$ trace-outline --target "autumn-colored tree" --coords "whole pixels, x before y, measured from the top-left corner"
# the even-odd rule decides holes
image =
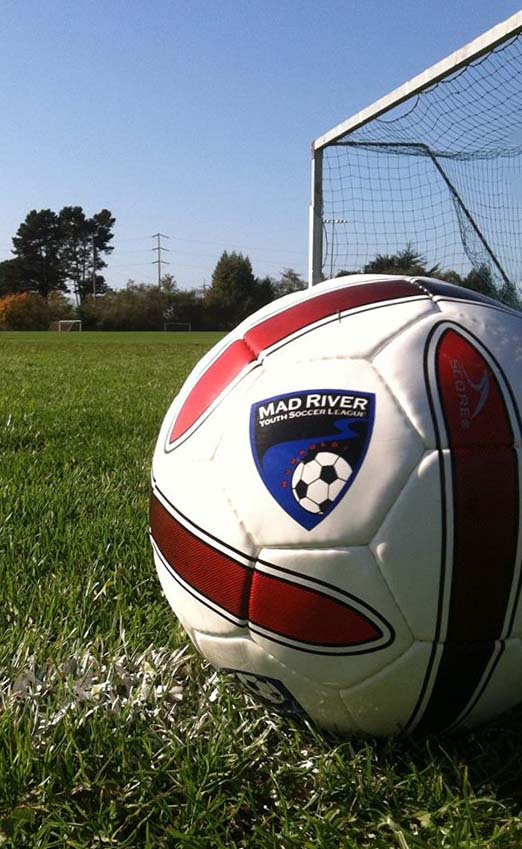
[[[36,293],[23,292],[8,295],[0,299],[0,330],[47,330],[53,321],[74,318],[74,311],[71,305],[63,294],[59,292],[51,292],[47,299]]]
[[[0,328],[4,330],[46,330],[49,325],[49,306],[45,298],[40,295],[32,293],[20,293],[18,294],[8,295],[0,299]]]

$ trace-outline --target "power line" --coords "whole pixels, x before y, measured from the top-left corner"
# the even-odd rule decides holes
[[[228,245],[228,250],[237,250],[243,252],[255,251],[259,253],[265,253],[272,256],[279,253],[285,255],[289,254],[302,255],[303,251],[290,250],[283,248],[275,248],[268,251],[264,248],[250,245],[247,247],[235,243],[229,244],[226,238],[219,241],[208,239],[198,239],[180,236],[168,237],[174,239],[172,240],[200,244],[206,244],[219,246],[224,250],[224,245]],[[151,237],[139,236],[132,237],[129,236],[125,237],[118,237],[117,242],[135,242],[144,241]],[[118,252],[131,252],[126,249]]]
[[[255,251],[258,253],[267,253],[270,255],[274,255],[274,253],[302,255],[302,251],[289,250],[281,248],[282,249],[273,249],[268,252],[265,249],[250,245],[247,251]],[[175,236],[173,240],[202,244],[210,244],[219,246],[223,246],[224,240],[221,241],[198,239]],[[234,250],[242,251],[246,249],[242,246],[233,244],[228,247]]]

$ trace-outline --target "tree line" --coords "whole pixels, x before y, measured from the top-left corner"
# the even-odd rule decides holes
[[[468,274],[463,276],[452,269],[444,269],[438,264],[429,266],[426,259],[409,243],[405,248],[394,254],[379,254],[362,268],[363,273],[395,274],[407,276],[423,276],[437,278],[475,291],[497,300],[514,309],[522,310],[522,302],[515,285],[507,280],[499,287],[495,284],[490,268],[487,264],[478,265],[472,268]],[[360,271],[352,271],[342,270],[335,275],[342,276],[353,273],[360,273]]]
[[[172,275],[164,275],[159,286],[129,281],[125,289],[107,293],[102,299],[90,299],[78,308],[78,315],[82,320],[82,326],[87,329],[114,330],[156,330],[179,324],[188,325],[194,330],[229,330],[253,312],[277,298],[306,288],[307,284],[294,269],[285,269],[279,278],[259,278],[254,275],[250,259],[240,253],[224,251],[216,264],[210,285],[188,290],[180,288]]]
[[[306,288],[306,281],[291,268],[285,269],[278,278],[255,276],[249,257],[240,253],[224,251],[215,266],[210,285],[188,290],[180,287],[172,275],[165,275],[158,286],[130,280],[124,290],[111,290],[100,271],[106,266],[105,257],[111,253],[115,219],[109,210],[104,209],[89,218],[80,206],[69,206],[56,213],[49,209],[29,212],[13,240],[13,259],[0,263],[0,329],[47,329],[52,321],[79,317],[85,330],[160,330],[169,325],[184,324],[195,330],[229,330],[253,312],[277,298]],[[489,269],[483,265],[463,277],[454,271],[428,265],[425,258],[410,244],[395,254],[379,254],[361,269],[339,272],[338,276],[351,273],[390,273],[411,276],[433,276],[486,294],[518,309],[522,306],[515,288],[507,283],[500,291],[495,285]]]
[[[80,318],[85,329],[159,330],[169,323],[189,324],[194,329],[230,329],[255,310],[284,294],[306,288],[306,282],[293,269],[285,269],[279,279],[255,277],[249,258],[240,253],[225,251],[217,262],[210,285],[188,290],[179,287],[172,275],[164,275],[159,287],[130,280],[124,290],[111,290],[101,272],[107,266],[106,257],[112,253],[115,219],[110,210],[104,209],[89,217],[80,206],[66,206],[58,212],[48,209],[30,210],[13,238],[13,258],[0,263],[0,329],[46,329],[54,320]]]

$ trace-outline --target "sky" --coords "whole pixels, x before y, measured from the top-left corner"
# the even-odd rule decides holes
[[[393,0],[221,0],[214,2],[91,0],[83,3],[61,0],[0,0],[0,186],[0,261],[11,257],[12,237],[29,210],[81,205],[89,216],[106,207],[116,216],[114,249],[104,273],[109,285],[121,289],[129,279],[151,283],[157,279],[153,233],[166,234],[163,272],[171,273],[182,288],[209,284],[221,252],[236,250],[250,257],[255,275],[277,277],[289,267],[307,277],[311,141],[519,10],[519,0]]]

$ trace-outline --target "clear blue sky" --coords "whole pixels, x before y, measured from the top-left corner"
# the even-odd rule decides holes
[[[210,2],[92,0],[83,4],[62,0],[0,0],[0,113],[3,121],[0,136],[0,260],[10,257],[11,238],[29,210],[81,204],[89,215],[106,206],[116,215],[115,249],[105,273],[109,284],[120,287],[129,279],[155,281],[151,234],[160,231],[170,236],[169,270],[183,287],[208,282],[222,250],[239,250],[250,256],[256,274],[278,276],[283,268],[292,267],[306,276],[311,140],[519,10],[519,0],[414,0],[300,0],[222,0]]]

